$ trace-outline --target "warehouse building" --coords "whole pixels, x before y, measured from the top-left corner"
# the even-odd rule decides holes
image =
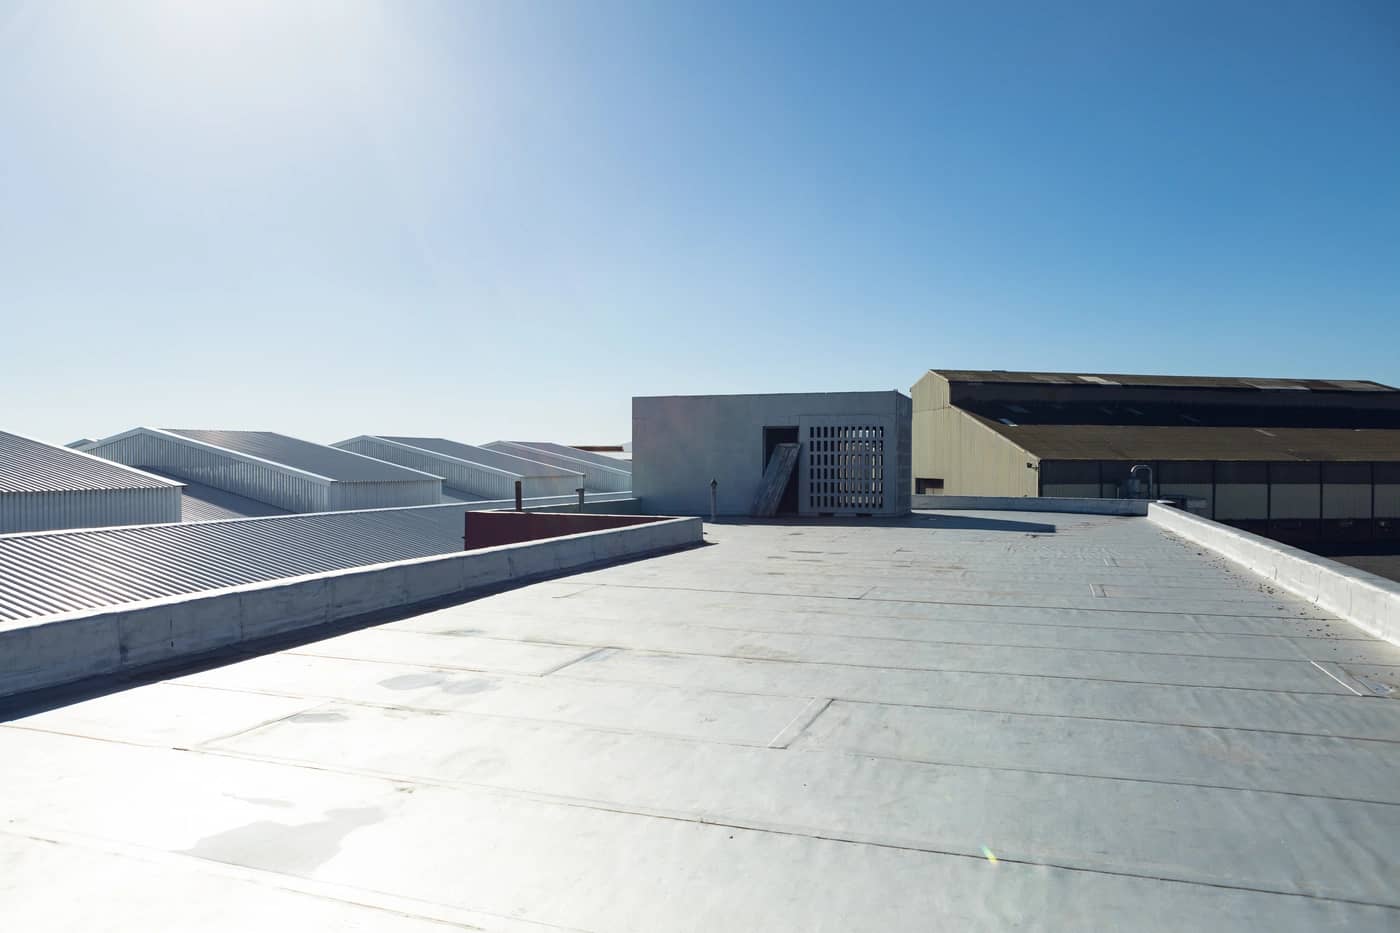
[[[520,481],[524,497],[574,495],[581,484],[581,473],[497,451],[436,437],[384,436],[363,435],[336,443],[334,447],[443,477],[443,495],[455,501],[504,500],[514,497],[515,483]]]
[[[496,441],[483,446],[488,449],[533,461],[540,462],[562,470],[584,474],[584,487],[589,491],[604,492],[621,492],[633,489],[631,463],[558,444],[542,442]]]
[[[94,456],[0,430],[0,534],[47,530],[181,521],[181,483],[113,463]]]
[[[957,495],[1174,498],[1198,514],[1286,542],[1316,548],[1400,542],[1400,390],[1370,381],[1265,379],[949,370],[928,372],[913,388],[915,493]]]
[[[647,511],[662,514],[709,514],[712,481],[716,482],[716,512],[720,515],[751,515],[768,466],[779,445],[792,444],[799,448],[789,484],[782,488],[778,514],[821,515],[902,515],[910,510],[910,398],[897,391],[793,394],[641,397],[633,398],[633,446],[634,493]]]
[[[205,498],[212,517],[249,517],[269,514],[268,509],[299,513],[437,504],[442,501],[442,477],[342,450],[270,432],[139,428],[96,442],[90,453],[117,462],[146,469],[215,491],[221,498]],[[223,509],[226,514],[212,514],[212,509]]]

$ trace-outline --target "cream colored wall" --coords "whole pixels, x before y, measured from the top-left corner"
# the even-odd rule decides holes
[[[943,495],[1038,496],[1038,470],[1026,467],[1027,462],[1039,465],[1036,457],[949,404],[948,383],[941,377],[930,371],[912,387],[913,408],[913,477],[942,478],[944,482]]]

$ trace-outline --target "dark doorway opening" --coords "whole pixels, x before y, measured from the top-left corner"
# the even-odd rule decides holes
[[[765,471],[775,448],[780,443],[799,443],[799,428],[795,426],[769,427],[765,426],[763,430],[764,451],[763,456],[763,467]],[[798,486],[798,470],[794,470],[783,492],[776,514],[785,515],[797,514],[799,509]]]

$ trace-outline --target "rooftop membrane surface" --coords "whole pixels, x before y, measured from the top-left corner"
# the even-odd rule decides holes
[[[1400,704],[1392,699],[1400,653],[1138,518],[961,511],[917,514],[899,523],[710,524],[708,546],[544,582],[266,654],[136,684],[105,684],[100,695],[7,710],[0,731],[0,914],[10,930],[503,930],[507,931],[1400,930]]]

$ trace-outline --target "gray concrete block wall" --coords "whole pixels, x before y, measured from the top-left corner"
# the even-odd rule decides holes
[[[718,480],[718,514],[729,516],[748,515],[765,467],[763,430],[764,426],[797,426],[809,419],[835,418],[857,420],[867,417],[888,420],[894,430],[886,440],[886,458],[893,456],[886,469],[886,514],[901,514],[908,510],[909,499],[898,490],[901,475],[908,477],[909,450],[899,450],[899,439],[909,435],[898,427],[912,415],[910,400],[899,392],[889,391],[755,395],[635,397],[633,401],[633,435],[632,490],[646,511],[656,514],[708,515],[710,511],[710,481]],[[805,438],[804,442],[802,468],[807,456]]]

